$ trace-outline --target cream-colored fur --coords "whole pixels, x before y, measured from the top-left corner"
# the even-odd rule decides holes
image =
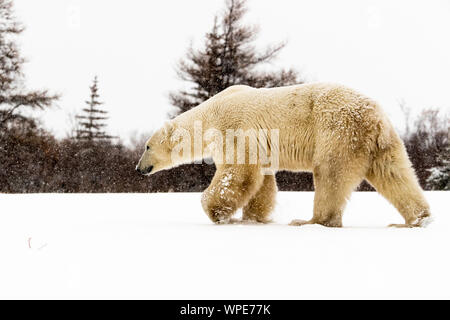
[[[302,171],[311,171],[314,175],[315,193],[313,218],[309,221],[292,221],[293,226],[315,223],[331,227],[341,227],[343,210],[351,192],[366,178],[377,190],[394,205],[405,219],[404,227],[422,227],[426,218],[430,216],[429,207],[423,195],[402,142],[377,103],[351,89],[340,85],[316,83],[269,89],[257,89],[245,86],[232,86],[198,106],[172,120],[153,135],[147,143],[149,149],[142,156],[137,169],[145,173],[151,168],[151,173],[178,165],[185,162],[218,155],[206,140],[201,146],[203,154],[199,155],[194,152],[194,146],[174,163],[170,154],[180,138],[172,136],[177,129],[183,129],[194,137],[194,122],[201,121],[204,131],[213,128],[226,135],[226,129],[269,129],[279,129],[279,142],[269,141],[268,149],[279,149],[279,170]],[[219,223],[228,223],[238,208],[243,208],[243,219],[259,222],[267,222],[274,205],[277,190],[274,176],[261,174],[262,163],[258,162],[251,164],[217,164],[217,171],[210,186],[205,191],[202,198],[203,208],[212,221]],[[247,147],[246,154],[248,158],[250,152]]]

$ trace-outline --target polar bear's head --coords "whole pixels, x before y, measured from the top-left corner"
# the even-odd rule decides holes
[[[146,143],[144,152],[135,170],[142,174],[149,175],[168,168],[175,166],[172,160],[172,136],[174,129],[174,124],[171,122],[167,122],[162,128],[155,132],[152,136]]]

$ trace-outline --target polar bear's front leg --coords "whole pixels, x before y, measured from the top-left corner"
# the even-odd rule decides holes
[[[208,216],[214,223],[221,224],[229,223],[236,210],[244,206],[256,192],[260,187],[263,181],[263,177],[256,166],[242,165],[228,165],[226,166],[218,166],[216,173],[209,187],[204,192],[202,196],[202,206]]]
[[[266,175],[260,188],[243,209],[243,221],[252,221],[261,223],[265,223],[270,222],[270,215],[273,210],[275,206],[275,201],[277,190],[277,186],[276,182],[275,175]]]

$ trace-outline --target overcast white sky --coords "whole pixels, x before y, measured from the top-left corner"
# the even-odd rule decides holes
[[[79,112],[88,96],[90,84],[95,74],[99,76],[101,98],[110,112],[109,131],[126,139],[132,134],[148,132],[162,123],[170,109],[167,96],[169,92],[183,86],[176,78],[174,67],[192,41],[196,45],[202,45],[204,33],[211,28],[214,14],[223,8],[224,0],[201,0],[189,1],[175,0],[155,1],[133,0],[123,1],[101,0],[15,0],[17,17],[28,27],[20,39],[24,56],[30,61],[25,68],[29,86],[35,88],[47,88],[63,94],[57,108],[42,115],[45,125],[60,137],[68,131],[68,113]],[[381,102],[397,128],[401,129],[404,122],[397,102],[402,99],[417,113],[421,108],[432,107],[450,110],[450,0],[407,1],[377,0],[320,1],[264,0],[248,0],[249,13],[245,21],[261,25],[258,43],[262,44],[288,40],[288,45],[275,62],[274,66],[298,68],[306,79],[312,81],[332,81],[348,85],[360,90]]]

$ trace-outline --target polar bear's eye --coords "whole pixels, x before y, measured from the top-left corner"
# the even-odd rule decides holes
[[[149,146],[146,146],[146,147],[147,152],[150,148]]]

